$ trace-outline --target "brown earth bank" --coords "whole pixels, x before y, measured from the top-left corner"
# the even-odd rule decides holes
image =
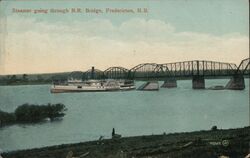
[[[245,158],[250,152],[250,127],[243,127],[245,128],[231,129],[219,129],[213,128],[213,130],[207,131],[186,132],[169,134],[155,135],[141,136],[107,139],[102,139],[94,141],[72,144],[67,144],[26,150],[14,151],[2,154],[2,158],[68,158],[73,157],[96,158],[169,158],[214,158],[223,156],[227,156],[231,158]]]

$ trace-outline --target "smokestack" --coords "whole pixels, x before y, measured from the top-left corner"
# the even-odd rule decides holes
[[[95,69],[94,66],[92,66],[91,71],[91,79],[94,79],[94,73]]]

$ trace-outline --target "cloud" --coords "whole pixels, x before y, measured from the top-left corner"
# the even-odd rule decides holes
[[[15,16],[9,16],[6,23],[7,36],[5,37],[4,70],[0,70],[0,74],[19,73],[35,73],[79,70],[86,70],[92,66],[103,70],[111,66],[122,66],[130,68],[140,63],[148,62],[161,63],[199,59],[239,63],[241,59],[248,57],[249,47],[248,49],[249,37],[235,33],[218,36],[203,33],[191,32],[177,32],[174,26],[164,21],[153,19],[148,20],[140,18],[135,18],[125,21],[119,25],[114,25],[109,19],[94,19],[86,21],[75,21],[71,23],[38,21],[34,18],[27,18]]]

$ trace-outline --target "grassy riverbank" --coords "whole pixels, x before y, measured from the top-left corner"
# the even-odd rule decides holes
[[[148,157],[161,158],[171,157],[172,158],[179,158],[183,157],[188,158],[210,158],[222,156],[222,155],[236,158],[239,157],[245,157],[250,151],[250,127],[245,127],[245,128],[221,130],[200,131],[194,132],[184,133],[164,134],[160,135],[140,136],[115,139],[107,139],[95,141],[72,144],[54,146],[27,150],[15,151],[3,154],[4,158],[53,158],[64,158],[71,153],[74,157],[79,156],[90,158],[128,158],[133,157],[144,158]]]

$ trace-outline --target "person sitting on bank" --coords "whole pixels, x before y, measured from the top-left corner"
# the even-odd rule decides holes
[[[121,138],[121,135],[120,134],[116,134],[115,131],[114,127],[112,130],[112,139],[117,139]]]

